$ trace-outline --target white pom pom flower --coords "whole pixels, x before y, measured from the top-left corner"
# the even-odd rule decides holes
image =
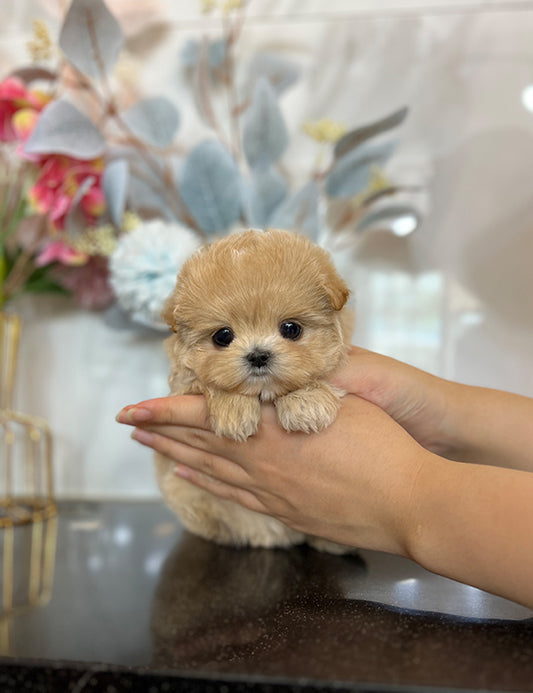
[[[133,230],[121,236],[116,248],[110,258],[110,281],[119,304],[130,316],[132,320],[148,327],[159,329],[166,329],[161,313],[165,302],[175,286],[177,275],[183,263],[201,244],[200,239],[187,227],[177,224],[171,224],[161,220],[154,220],[139,225]]]

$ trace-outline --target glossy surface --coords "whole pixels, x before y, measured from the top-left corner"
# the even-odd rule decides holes
[[[533,613],[522,607],[428,573],[406,559],[366,551],[357,556],[342,557],[326,555],[302,546],[288,551],[238,550],[220,547],[182,532],[171,514],[158,503],[65,503],[61,504],[53,595],[48,604],[14,618],[4,639],[4,655],[17,659],[38,658],[55,662],[78,661],[192,673],[196,676],[233,677],[245,676],[289,680],[305,677],[313,680],[533,691]]]

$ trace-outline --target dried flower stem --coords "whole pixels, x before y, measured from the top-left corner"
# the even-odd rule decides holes
[[[2,292],[2,297],[5,302],[21,290],[29,277],[30,277],[34,269],[33,262],[33,251],[26,247],[18,256],[11,270],[5,280]]]
[[[205,36],[203,39],[195,76],[196,82],[195,96],[197,100],[197,106],[200,113],[203,114],[209,126],[213,129],[221,143],[231,152],[234,154],[232,143],[228,141],[223,129],[220,125],[217,118],[212,104],[209,87],[209,55],[207,38]]]
[[[173,184],[159,167],[153,156],[149,146],[138,138],[121,116],[110,85],[102,58],[91,12],[87,11],[86,18],[89,34],[99,73],[99,77],[104,93],[103,98],[99,93],[91,80],[85,80],[88,89],[101,101],[103,118],[110,117],[124,134],[135,146],[148,168],[162,184],[157,186],[146,176],[142,176],[139,170],[136,170],[136,175],[144,180],[150,188],[165,200],[173,214],[178,218],[186,217],[189,223],[199,234],[203,235],[191,216]]]
[[[239,161],[242,157],[240,123],[238,115],[239,111],[239,106],[235,76],[235,69],[234,48],[242,29],[244,22],[244,11],[239,16],[239,20],[233,24],[228,21],[223,19],[224,28],[227,38],[226,73],[227,77],[227,95],[229,118],[232,136],[234,156]]]

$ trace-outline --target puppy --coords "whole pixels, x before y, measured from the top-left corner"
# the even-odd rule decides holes
[[[203,393],[206,397],[212,429],[218,434],[241,442],[256,432],[260,421],[261,402],[273,402],[281,425],[288,431],[318,432],[331,424],[336,417],[342,393],[326,382],[326,377],[345,361],[352,330],[351,312],[346,305],[349,293],[327,253],[303,236],[279,229],[232,234],[204,247],[191,256],[182,267],[176,286],[162,314],[174,333],[165,343],[172,369],[169,380],[172,394]],[[286,546],[307,541],[317,547],[334,552],[344,552],[344,548],[296,532],[274,519],[214,496],[173,475],[173,464],[166,458],[155,455],[158,482],[166,502],[190,531],[220,543],[241,546],[269,547]],[[290,460],[279,459],[279,464],[290,464]]]

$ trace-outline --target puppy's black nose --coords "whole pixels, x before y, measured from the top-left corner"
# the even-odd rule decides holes
[[[258,369],[267,365],[271,357],[271,352],[258,349],[253,350],[255,351],[248,353],[246,357],[248,361],[253,367]]]

